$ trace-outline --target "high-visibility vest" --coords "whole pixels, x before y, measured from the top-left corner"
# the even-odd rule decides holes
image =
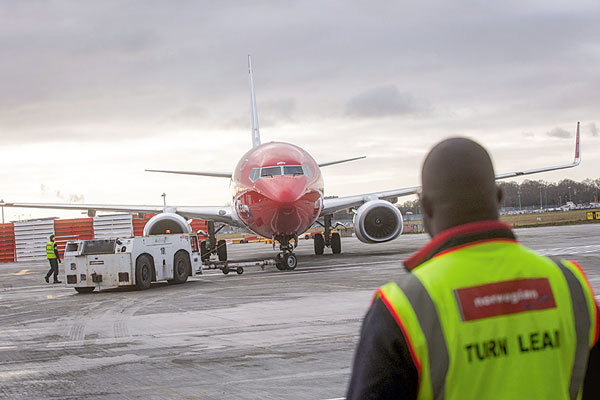
[[[48,242],[46,246],[46,250],[47,258],[50,259],[55,259],[57,258],[55,252],[56,245],[55,242],[51,241],[49,242]]]
[[[598,316],[594,296],[582,270],[573,262],[555,261],[541,256],[515,242],[498,240],[472,244],[442,253],[414,269],[401,284],[389,283],[377,290],[376,297],[381,298],[401,328],[419,375],[418,399],[531,399],[535,398],[574,399],[580,396],[590,349],[598,339]]]

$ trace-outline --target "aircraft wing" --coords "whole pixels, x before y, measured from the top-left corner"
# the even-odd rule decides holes
[[[233,174],[225,172],[213,172],[191,171],[185,171],[167,170],[163,170],[147,169],[144,171],[149,172],[167,173],[176,174],[188,175],[203,176],[216,177],[225,178],[231,178]]]
[[[0,202],[0,206],[5,207],[28,208],[50,209],[71,210],[94,211],[122,212],[137,213],[154,213],[171,212],[176,213],[186,218],[196,218],[218,222],[223,222],[235,226],[241,226],[235,217],[232,206],[203,206],[199,207],[187,206],[167,206],[145,205],[120,205],[98,204],[78,204],[56,203],[30,203],[8,202]]]
[[[324,199],[321,215],[331,214],[337,211],[359,206],[368,201],[381,199],[384,200],[391,200],[400,197],[418,193],[420,186],[406,188],[345,197]],[[563,165],[559,165],[519,171],[497,174],[494,179],[498,180],[513,177],[522,176],[557,170],[575,167],[580,164],[581,160],[580,145],[580,124],[578,121],[577,125],[575,149],[575,154],[572,163]]]
[[[319,167],[322,167],[344,163],[357,160],[366,158],[366,156],[359,156],[361,157],[357,157],[346,159],[340,160],[327,162],[323,163],[318,163]]]
[[[325,215],[333,213],[337,211],[362,205],[368,201],[381,199],[384,200],[391,200],[400,197],[415,194],[419,191],[420,186],[406,188],[372,193],[344,197],[324,199],[321,215]]]
[[[580,147],[580,122],[577,123],[575,153],[572,163],[563,165],[553,166],[534,169],[528,170],[505,173],[496,175],[496,179],[503,179],[511,177],[521,176],[551,171],[569,168],[574,167],[580,164],[581,160]]]

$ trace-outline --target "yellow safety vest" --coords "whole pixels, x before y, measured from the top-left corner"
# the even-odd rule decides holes
[[[47,243],[46,248],[47,259],[55,259],[57,258],[55,253],[56,243],[52,241],[51,241]]]
[[[381,298],[401,328],[419,375],[418,399],[531,399],[535,398],[574,399],[580,397],[590,348],[595,344],[598,336],[598,317],[594,296],[582,270],[574,263],[548,259],[510,240],[492,240],[467,244],[439,253],[413,270],[401,284],[389,283],[377,291],[376,298]]]

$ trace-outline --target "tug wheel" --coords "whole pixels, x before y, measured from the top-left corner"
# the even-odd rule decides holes
[[[93,292],[94,291],[94,287],[75,287],[75,289],[78,293],[83,294],[88,294]]]

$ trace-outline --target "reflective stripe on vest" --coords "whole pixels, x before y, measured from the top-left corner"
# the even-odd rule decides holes
[[[446,343],[434,302],[425,288],[418,278],[410,273],[402,283],[401,288],[406,296],[416,314],[418,320],[426,340],[430,373],[430,382],[434,399],[444,399],[445,383],[449,362],[449,358]]]
[[[575,357],[571,376],[569,390],[570,398],[573,400],[577,399],[579,392],[584,380],[586,372],[587,361],[589,354],[589,335],[591,323],[590,319],[590,315],[583,287],[571,269],[563,265],[562,261],[554,258],[552,258],[559,268],[565,277],[570,292],[572,304],[575,325],[576,339]]]
[[[490,395],[502,398],[547,397],[576,399],[582,386],[589,352],[589,343],[594,342],[595,310],[589,311],[594,298],[570,264],[559,264],[559,269],[547,258],[538,255],[516,243],[489,242],[465,247],[429,261],[418,267],[399,284],[389,283],[380,288],[377,293],[400,326],[419,375],[418,399],[444,399],[485,398]],[[460,290],[480,290],[473,299],[480,315],[474,314],[473,306],[463,309],[465,297],[461,297]],[[493,302],[506,302],[499,313],[490,312],[494,307]],[[529,289],[518,285],[535,285]],[[532,292],[537,297],[528,297]]]
[[[46,246],[46,250],[47,258],[50,259],[55,259],[57,258],[54,250],[55,246],[55,242],[51,242],[48,242]]]

